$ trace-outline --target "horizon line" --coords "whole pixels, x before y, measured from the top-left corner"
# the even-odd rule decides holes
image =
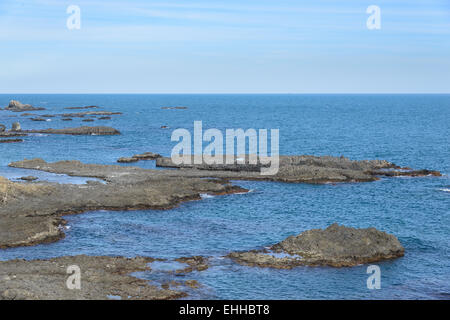
[[[0,92],[0,95],[40,95],[38,94],[47,95],[67,95],[71,94],[78,95],[110,95],[114,94],[121,95],[449,95],[450,92],[361,92],[363,93],[355,92],[305,92],[301,93],[291,92],[263,92],[265,93],[257,92],[214,92],[210,93],[204,92],[133,92],[89,92],[91,93],[79,92],[26,92],[6,93]]]

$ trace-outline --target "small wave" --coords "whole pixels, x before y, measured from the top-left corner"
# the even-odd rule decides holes
[[[438,190],[445,192],[450,192],[450,188],[442,188]]]
[[[203,199],[215,198],[214,197],[216,196],[212,195],[203,193],[199,195],[201,196],[200,197]]]

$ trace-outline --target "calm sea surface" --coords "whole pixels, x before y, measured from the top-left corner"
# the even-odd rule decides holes
[[[110,120],[86,123],[77,118],[68,123],[52,117],[49,122],[34,122],[13,112],[0,111],[0,123],[10,127],[13,122],[20,121],[23,129],[60,128],[84,125],[106,125],[115,127],[123,133],[119,136],[51,136],[35,135],[18,144],[0,144],[0,175],[13,179],[28,174],[63,183],[84,183],[84,179],[9,168],[7,164],[13,161],[39,157],[49,161],[74,159],[89,163],[116,164],[117,158],[149,151],[169,156],[174,143],[169,140],[174,128],[192,129],[194,120],[202,120],[204,129],[217,128],[224,131],[228,128],[280,129],[280,154],[342,155],[355,159],[385,159],[402,166],[440,170],[444,177],[394,178],[368,183],[330,185],[313,185],[239,181],[235,183],[253,191],[249,194],[212,197],[199,201],[185,203],[173,210],[121,212],[98,211],[66,217],[70,226],[66,238],[56,243],[23,248],[0,250],[0,260],[19,258],[32,259],[82,254],[99,255],[147,256],[172,259],[177,257],[197,255],[212,256],[212,267],[206,271],[186,275],[186,279],[197,279],[204,286],[191,297],[210,299],[362,299],[450,299],[450,131],[450,95],[0,95],[0,106],[6,106],[11,99],[47,108],[35,114],[78,112],[85,110],[63,110],[67,107],[93,105],[101,106],[103,110],[124,112]],[[257,249],[277,242],[311,228],[324,228],[335,222],[355,227],[374,227],[396,235],[406,249],[405,257],[392,261],[379,263],[381,270],[381,290],[368,290],[366,284],[366,266],[337,269],[325,267],[301,267],[291,270],[274,270],[240,266],[220,257],[231,251]],[[155,271],[139,275],[151,280],[161,281],[168,275]],[[187,106],[188,110],[161,110],[166,106]],[[154,161],[143,162],[131,165],[154,168]],[[164,124],[170,129],[160,129]]]

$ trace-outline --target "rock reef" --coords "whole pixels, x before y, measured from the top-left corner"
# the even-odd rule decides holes
[[[299,266],[320,266],[343,267],[350,267],[362,264],[370,263],[402,257],[404,254],[404,249],[396,237],[392,235],[378,230],[374,228],[358,229],[334,224],[323,230],[321,229],[315,229],[304,232],[297,236],[292,236],[279,243],[272,246],[267,249],[244,252],[235,252],[231,253],[227,256],[236,262],[244,265],[285,269],[289,269]]]
[[[5,110],[9,111],[18,112],[32,111],[37,110],[45,110],[45,108],[39,107],[34,107],[31,105],[27,104],[23,104],[20,102],[15,100],[11,100]]]
[[[203,193],[221,195],[246,192],[246,190],[222,180],[213,179],[189,178],[173,175],[172,170],[152,170],[130,167],[107,165],[84,164],[78,161],[62,161],[54,163],[48,163],[41,159],[34,159],[9,164],[11,167],[35,169],[43,171],[77,176],[103,179],[107,184],[93,183],[81,185],[45,183],[17,183],[1,178],[0,183],[0,248],[32,245],[40,243],[55,241],[64,237],[63,226],[65,222],[62,217],[64,215],[97,210],[125,210],[168,209],[176,206],[183,201],[200,200]]]
[[[85,126],[73,128],[54,129],[50,128],[49,129],[33,130],[22,130],[22,132],[27,133],[36,133],[53,134],[76,135],[120,135],[120,131],[117,130],[111,127],[101,126],[91,126],[93,127]]]
[[[284,182],[321,184],[326,183],[353,182],[366,182],[378,180],[380,176],[423,176],[430,175],[439,176],[440,172],[427,170],[414,170],[403,168],[385,160],[368,160],[354,161],[344,157],[318,156],[301,155],[297,156],[279,156],[279,169],[277,173],[273,175],[261,175],[261,167],[268,167],[267,162],[258,160],[257,164],[250,164],[248,155],[236,156],[233,164],[207,164],[212,162],[211,159],[200,164],[194,164],[193,158],[190,164],[174,164],[171,158],[163,157],[158,158],[156,162],[157,167],[192,169],[189,171],[184,169],[193,175],[217,177],[226,179],[245,180],[264,180]],[[225,163],[225,157],[222,162]]]
[[[64,257],[45,260],[36,260],[28,261],[22,260],[0,261],[0,299],[9,300],[79,300],[83,299],[96,300],[118,299],[125,300],[135,300],[174,299],[186,296],[184,292],[171,290],[167,287],[161,287],[157,284],[152,284],[148,281],[131,276],[131,272],[150,271],[148,264],[156,260],[155,259],[143,257],[130,258],[80,255],[71,257]],[[81,289],[68,289],[67,284],[68,277],[67,268],[74,265],[79,267],[81,272]]]

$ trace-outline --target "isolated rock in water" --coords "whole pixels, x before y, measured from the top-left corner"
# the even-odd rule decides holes
[[[177,106],[173,107],[163,107],[160,109],[167,110],[183,110],[188,109],[187,107],[183,106]]]
[[[70,107],[64,108],[69,110],[84,109],[96,109],[100,107],[97,106],[86,106],[82,107]]]
[[[33,176],[23,176],[25,177],[21,177],[20,180],[29,181],[33,181],[38,180],[38,178]]]
[[[287,269],[303,265],[318,266],[347,267],[396,258],[404,255],[404,249],[396,237],[373,228],[359,229],[349,227],[341,226],[335,223],[326,229],[315,229],[304,232],[297,236],[292,236],[279,243],[274,245],[267,250],[244,252],[237,252],[231,253],[228,257],[241,264],[253,266],[267,267]]]
[[[14,122],[12,125],[12,127],[11,131],[21,131],[21,126],[19,122]]]
[[[46,119],[42,118],[38,117],[40,118],[30,118],[30,120],[35,121],[45,121],[43,122],[48,121]]]
[[[18,143],[23,142],[23,139],[5,139],[3,140],[4,139],[0,140],[0,143]]]
[[[117,162],[122,163],[128,163],[137,162],[141,160],[154,160],[160,158],[161,156],[162,155],[150,152],[145,152],[147,153],[133,155],[132,157],[123,157],[118,159]]]
[[[141,154],[137,154],[132,157],[135,158],[139,160],[154,160],[161,157],[161,155],[156,153],[148,152]]]
[[[6,128],[4,125],[0,124],[0,132],[5,132]]]
[[[109,120],[113,119],[109,116],[106,116],[98,118],[100,120]]]
[[[5,110],[17,112],[29,111],[38,110],[45,110],[45,108],[38,107],[34,107],[31,105],[27,104],[23,104],[20,102],[15,100],[11,100],[9,104],[5,109]]]
[[[118,135],[121,133],[115,129],[110,127],[100,126],[95,127],[81,126],[83,127],[73,128],[55,129],[49,128],[51,129],[35,130],[27,130],[22,132],[31,133],[37,133],[56,134],[79,135]]]
[[[117,162],[122,163],[130,163],[139,161],[140,160],[132,157],[122,157],[117,160]]]

